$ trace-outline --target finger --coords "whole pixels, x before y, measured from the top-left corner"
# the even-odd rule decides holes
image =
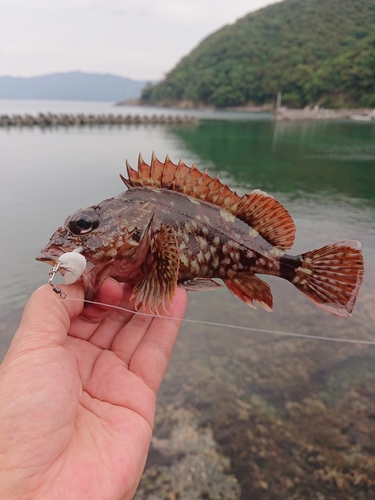
[[[96,303],[91,304],[90,301],[85,301],[85,307],[80,316],[83,319],[89,322],[100,322],[106,315],[112,311],[111,307],[107,307],[106,305],[114,305],[119,303],[123,295],[123,288],[117,281],[111,278],[107,278],[103,283],[99,291],[92,301]]]
[[[75,299],[71,301],[62,299],[61,296],[57,295],[49,285],[44,285],[36,290],[31,296],[25,307],[19,328],[13,340],[11,349],[36,349],[54,345],[63,345],[70,325],[71,319],[77,316],[82,311],[84,294],[83,287],[80,283],[67,286],[61,286],[61,290],[65,292],[68,296]]]
[[[185,290],[179,288],[176,292],[171,305],[167,307],[167,312],[170,317],[153,317],[151,321],[145,316],[137,318],[138,322],[138,331],[136,332],[138,344],[134,346],[135,341],[131,342],[130,332],[128,329],[136,317],[125,327],[123,335],[120,333],[113,343],[112,350],[122,359],[129,364],[129,369],[141,377],[144,381],[156,394],[159,388],[171,355],[172,349],[180,327],[182,319],[185,313],[187,302],[187,295]],[[129,361],[129,350],[134,351]],[[142,327],[143,329],[143,334],[141,338]]]
[[[119,283],[112,279],[107,279],[103,284],[93,301],[99,304],[87,304],[80,315],[73,320],[70,329],[69,334],[74,337],[86,340],[90,338],[106,317],[111,314],[112,308],[105,305],[114,306],[118,305],[123,295],[123,289]]]
[[[121,301],[117,305],[117,307],[112,309],[110,313],[98,326],[89,339],[89,342],[99,347],[109,349],[111,346],[114,339],[122,328],[130,322],[134,315],[134,301],[130,301],[130,297],[132,293],[133,286],[125,284],[123,288],[123,293]]]
[[[136,350],[143,339],[155,316],[151,313],[135,312],[133,316],[123,328],[114,338],[111,346],[111,350],[126,364],[127,368]]]
[[[133,300],[131,303],[126,306],[132,308],[133,314],[126,326],[119,335],[115,335],[112,343],[111,350],[116,353],[126,365],[128,367],[135,352],[156,315],[146,308],[141,310],[135,311],[135,304]]]

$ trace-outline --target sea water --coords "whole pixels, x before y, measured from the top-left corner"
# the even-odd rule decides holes
[[[77,209],[95,204],[124,190],[119,174],[125,172],[125,158],[136,168],[138,154],[148,161],[153,151],[161,160],[168,154],[175,163],[181,158],[227,183],[240,194],[259,187],[278,198],[289,211],[297,226],[296,241],[291,253],[299,253],[339,240],[356,239],[362,242],[365,258],[365,279],[351,319],[337,318],[317,308],[290,284],[268,276],[274,297],[274,313],[250,309],[225,289],[189,295],[188,318],[321,336],[375,340],[375,124],[344,121],[336,122],[274,123],[269,115],[253,115],[207,111],[195,112],[200,121],[197,125],[132,125],[91,127],[19,128],[0,129],[0,236],[0,324],[2,355],[9,344],[24,304],[33,289],[47,281],[49,266],[33,260],[58,226]],[[329,462],[331,467],[341,467],[344,453],[354,453],[363,464],[371,454],[367,449],[375,446],[373,428],[375,382],[375,347],[331,344],[314,340],[293,339],[194,324],[183,326],[160,395],[162,408],[191,406],[220,433],[225,421],[242,422],[241,418],[260,418],[263,426],[288,428],[288,422],[305,418],[309,410],[309,429],[294,424],[293,431],[321,454],[322,428],[334,433],[348,425],[354,430],[342,449],[330,438],[324,446],[335,451]],[[77,103],[34,101],[0,101],[0,114],[54,112],[167,114],[171,111],[140,108],[113,108],[107,103]],[[237,451],[255,461],[245,440]],[[350,409],[358,404],[362,409],[360,424]],[[240,475],[240,465],[234,463],[232,470]],[[289,453],[295,442],[292,438],[287,447]]]

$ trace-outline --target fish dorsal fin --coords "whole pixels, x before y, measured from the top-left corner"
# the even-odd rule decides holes
[[[248,223],[265,239],[274,246],[286,251],[291,248],[293,244],[296,230],[294,222],[290,215],[283,205],[274,198],[261,190],[255,190],[241,197],[238,204],[231,207],[235,215],[242,220]]]
[[[138,171],[134,170],[126,161],[128,179],[121,177],[126,186],[130,189],[134,187],[152,187],[168,189],[182,193],[200,200],[208,202],[228,211],[250,226],[266,240],[273,245],[283,250],[289,250],[294,242],[295,232],[295,225],[287,210],[275,199],[266,193],[259,190],[255,190],[241,197],[218,179],[209,176],[207,172],[200,172],[194,164],[190,169],[181,159],[176,165],[167,156],[164,163],[160,162],[153,152],[150,166],[146,163],[140,154],[138,161]]]

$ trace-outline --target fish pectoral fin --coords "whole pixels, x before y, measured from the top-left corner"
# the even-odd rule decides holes
[[[131,299],[135,298],[135,303],[136,309],[141,303],[143,308],[147,308],[152,312],[159,314],[159,310],[160,304],[166,311],[166,305],[171,302],[176,288],[180,262],[179,251],[175,231],[168,225],[162,224],[157,231],[152,237],[151,247],[152,251],[151,255],[150,272],[135,285]]]
[[[188,291],[206,291],[211,290],[215,288],[222,287],[222,285],[213,280],[209,278],[195,278],[193,279],[184,281],[178,284],[183,288],[184,288]]]
[[[256,309],[252,301],[256,300],[267,312],[272,312],[273,298],[269,285],[259,278],[251,274],[239,274],[230,279],[223,280],[227,287],[235,296],[239,298],[252,308]]]
[[[126,270],[130,260],[133,266],[138,266],[143,262],[151,246],[152,226],[154,215],[153,213],[146,227],[142,231],[136,228],[131,232],[123,245],[118,250],[118,259],[123,263],[122,268],[123,266]]]

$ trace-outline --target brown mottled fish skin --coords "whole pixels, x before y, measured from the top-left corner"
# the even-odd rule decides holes
[[[140,156],[137,172],[127,164],[128,179],[122,178],[129,190],[94,206],[74,212],[54,234],[37,259],[54,264],[61,254],[79,248],[89,263],[82,277],[88,300],[93,297],[105,279],[110,276],[120,281],[134,285],[133,294],[137,307],[141,304],[156,313],[172,299],[176,286],[182,286],[189,290],[213,289],[220,286],[214,279],[221,279],[233,294],[252,307],[254,299],[267,310],[272,311],[273,300],[269,285],[255,275],[260,274],[279,276],[291,282],[318,306],[336,315],[344,317],[351,314],[363,277],[364,268],[360,242],[347,240],[296,256],[285,253],[293,244],[295,233],[294,223],[286,209],[274,198],[259,190],[240,197],[219,180],[199,171],[195,166],[189,168],[181,160],[177,166],[167,158],[163,164],[153,155],[150,166]]]

